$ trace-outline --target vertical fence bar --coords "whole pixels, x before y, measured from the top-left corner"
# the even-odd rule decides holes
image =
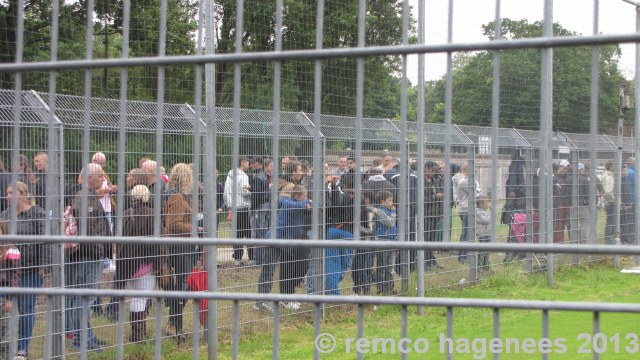
[[[407,306],[403,305],[401,308],[401,339],[405,339],[408,338],[408,311]],[[406,351],[402,351],[401,359],[406,360],[408,352]]]
[[[449,306],[447,306],[446,311],[446,326],[447,340],[451,340],[452,343],[453,335],[453,307]],[[448,346],[447,349],[447,357],[446,355],[447,360],[452,360],[453,358],[453,346],[455,346],[451,343],[444,346]]]
[[[63,203],[62,199],[64,179],[62,161],[64,153],[61,140],[62,136],[58,136],[58,132],[63,131],[55,116],[57,83],[57,73],[50,70],[49,75],[48,134],[49,144],[47,151],[47,157],[49,161],[45,192],[46,196],[46,212],[53,221],[49,222],[45,235],[58,235],[60,230],[56,220],[61,218]],[[51,326],[49,336],[45,336],[45,358],[61,358],[64,352],[65,339],[64,332],[65,325],[64,320],[64,297],[48,297],[47,311],[52,304],[52,313],[47,318],[47,327]],[[51,279],[51,287],[60,288],[64,286],[64,253],[63,244],[51,244],[51,265],[50,269]],[[58,55],[58,39],[60,3],[56,1],[52,3],[51,32],[51,62],[57,61]]]
[[[155,323],[154,346],[154,360],[161,360],[162,340],[163,335],[162,332],[162,325],[163,303],[162,305],[163,299],[161,298],[155,298]]]
[[[398,203],[397,216],[397,233],[399,241],[409,241],[411,237],[411,226],[408,225],[410,215],[409,208],[409,180],[408,153],[406,146],[407,122],[407,90],[408,86],[407,69],[407,54],[402,54],[401,76],[400,117],[401,121],[400,126],[400,145],[399,182],[395,185],[399,188],[398,195],[399,199],[393,199]],[[406,295],[409,288],[410,265],[411,261],[411,250],[404,250],[398,252],[400,256],[402,284],[402,292]],[[403,47],[409,44],[408,34],[409,32],[409,9],[408,0],[403,1],[402,16],[402,25],[403,29],[402,40]]]
[[[279,357],[279,351],[280,329],[280,315],[279,302],[273,302],[273,329],[272,352],[272,360],[277,360]]]
[[[491,173],[491,179],[499,179],[498,168],[498,150],[500,111],[501,96],[500,89],[501,82],[500,73],[501,66],[500,59],[500,51],[494,51],[493,54],[492,92],[491,123],[491,162],[492,166]],[[497,241],[498,207],[498,192],[497,181],[492,181],[491,190],[491,242]],[[494,40],[502,40],[501,23],[501,0],[495,0],[494,34],[495,32]],[[489,258],[490,253],[485,256]]]
[[[552,205],[550,199],[551,193],[551,184],[553,171],[551,161],[552,154],[549,150],[553,120],[552,115],[552,101],[553,91],[552,87],[553,73],[553,53],[552,48],[543,48],[541,51],[541,88],[540,111],[540,130],[541,134],[540,151],[541,159],[540,194],[540,204],[542,208],[540,224],[546,227],[546,231],[541,231],[541,236],[544,232],[547,244],[553,243],[553,224]],[[543,36],[548,37],[552,37],[553,11],[553,0],[545,0],[544,7]],[[549,287],[553,286],[554,281],[553,254],[547,252],[547,283]]]
[[[54,296],[47,296],[46,309],[46,317],[44,341],[44,358],[48,359],[52,358],[52,350],[54,339],[54,332],[53,334],[54,327],[53,325],[54,321],[52,321],[54,316],[56,316],[54,310]]]
[[[500,308],[494,308],[493,311],[493,338],[497,338],[496,339],[500,338]],[[493,356],[494,360],[499,360],[500,358],[500,353],[495,351]]]
[[[320,356],[319,347],[317,342],[320,335],[320,324],[322,317],[323,309],[320,303],[314,303],[314,356],[314,360],[319,360]]]
[[[205,97],[206,115],[205,126],[206,135],[205,146],[205,175],[204,179],[206,190],[204,202],[206,207],[205,218],[206,223],[211,225],[211,229],[206,229],[206,237],[217,237],[218,226],[216,219],[217,215],[216,194],[213,189],[217,189],[215,176],[210,176],[217,172],[217,156],[216,152],[217,140],[216,135],[217,129],[215,115],[215,67],[213,63],[206,63],[205,68]],[[218,323],[217,300],[209,299],[206,320],[205,331],[207,342],[208,357],[211,359],[217,357],[218,347]],[[214,41],[215,33],[217,24],[214,23],[215,10],[213,0],[205,0],[205,50],[208,55],[213,55],[215,50]],[[207,283],[209,292],[217,292],[217,273],[218,253],[217,246],[207,246],[205,256],[205,267],[208,273]]]
[[[424,178],[425,158],[425,132],[424,134],[425,121],[425,54],[418,54],[418,82],[417,86],[418,90],[417,117],[417,142],[416,146],[418,167],[417,202],[417,216],[416,241],[425,242],[425,211],[424,207],[425,199],[425,182]],[[417,292],[416,296],[422,298],[425,296],[425,253],[424,249],[420,249],[417,253]],[[425,5],[423,1],[419,1],[418,6],[418,43],[422,45],[426,43],[425,34]],[[417,311],[418,315],[424,315],[424,306],[418,306]],[[429,260],[435,263],[435,259],[431,255]],[[433,250],[429,250],[429,254],[433,254]]]
[[[444,139],[445,143],[444,150],[444,159],[445,163],[444,176],[444,202],[443,206],[445,213],[443,217],[443,235],[442,233],[443,242],[451,242],[450,231],[446,231],[452,227],[452,217],[446,215],[446,211],[451,211],[452,200],[451,191],[447,190],[451,188],[452,184],[451,175],[451,147],[452,125],[452,109],[453,63],[453,54],[449,51],[447,54],[447,58],[445,86],[445,116]],[[451,44],[453,40],[453,0],[449,0],[448,5],[448,17],[447,44]]]
[[[200,302],[194,299],[193,304],[193,328],[192,355],[192,360],[196,360],[200,358],[200,312],[201,311]]]
[[[589,185],[589,194],[596,194],[596,182],[597,176],[596,172],[597,162],[597,157],[596,146],[598,137],[599,115],[599,76],[600,46],[593,46],[591,53],[591,83],[590,106],[590,168],[589,176],[591,180]],[[596,207],[596,196],[589,196],[588,213],[588,219],[585,220],[589,230],[589,244],[595,245],[597,238],[597,227],[598,211]],[[599,0],[593,0],[593,35],[599,34]],[[588,239],[581,239],[585,241]]]
[[[237,301],[233,301],[233,310],[232,317],[233,315],[232,324],[232,359],[236,360],[238,359],[239,351],[239,301],[235,300]]]
[[[364,305],[362,304],[358,304],[357,307],[357,312],[358,316],[357,323],[357,339],[360,339],[364,337]],[[364,358],[364,354],[358,351],[357,355],[357,359],[360,360]]]
[[[640,75],[640,43],[636,43],[635,49],[636,51],[634,84],[635,106],[635,118],[634,122],[635,126],[634,151],[637,152],[640,147]],[[638,231],[640,228],[640,212],[638,208],[638,202],[637,198],[640,193],[640,183],[638,180],[639,177],[637,163],[638,155],[636,152],[635,157],[636,160],[634,164],[635,172],[634,182],[635,186],[634,192],[636,196],[633,203],[634,222],[635,226],[633,227],[635,230],[633,244],[640,245],[640,232]],[[636,6],[636,33],[640,32],[640,6]],[[640,256],[636,255],[635,260],[636,265],[640,265]]]
[[[549,315],[548,310],[543,310],[542,313],[542,338],[549,338]],[[549,357],[548,353],[543,353],[541,358],[545,360],[548,359]]]
[[[597,311],[593,311],[593,335],[592,340],[593,360],[600,360],[600,353],[599,349],[607,349],[602,345],[606,346],[608,341],[606,338],[602,339],[596,335],[600,333],[600,313]],[[603,340],[605,343],[599,343],[599,340]]]
[[[125,183],[126,143],[126,134],[128,110],[127,111],[128,88],[128,68],[122,67],[120,70],[120,98],[119,102],[120,112],[119,122],[120,124],[118,140],[118,162],[117,166],[118,176],[118,185],[122,187]],[[122,58],[128,58],[129,46],[129,38],[131,7],[131,0],[125,0],[123,4],[122,33]],[[116,351],[118,359],[124,359],[124,298],[119,298],[117,303],[118,309],[118,334],[121,339],[118,343]],[[117,208],[117,214],[123,214],[126,209],[124,207],[124,191],[118,191]],[[123,216],[116,216],[116,236],[122,236],[123,232]],[[114,285],[119,283],[115,281]],[[117,299],[111,298],[112,301]]]
[[[19,316],[17,302],[17,297],[13,297],[11,300],[13,304],[10,315],[9,324],[9,329],[18,329],[19,320]],[[9,353],[8,355],[8,359],[13,359],[16,355],[17,349],[18,331],[9,331],[9,345],[8,349]]]

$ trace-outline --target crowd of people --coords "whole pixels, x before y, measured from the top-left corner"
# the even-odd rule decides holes
[[[386,152],[357,173],[355,157],[340,156],[334,170],[326,164],[322,170],[322,184],[314,184],[312,165],[291,155],[281,158],[279,178],[273,178],[274,160],[260,157],[240,157],[223,181],[216,181],[216,229],[226,209],[233,238],[311,239],[312,202],[324,201],[324,239],[397,241],[402,221],[408,241],[417,241],[418,222],[423,221],[424,241],[441,241],[446,237],[444,223],[452,224],[454,212],[459,217],[461,225],[459,242],[474,241],[470,235],[473,227],[478,242],[491,242],[491,201],[469,177],[469,165],[429,161],[425,162],[423,176],[417,176],[417,162],[412,161],[403,175],[398,160]],[[122,236],[148,237],[155,235],[174,237],[196,237],[204,234],[208,226],[203,221],[203,187],[191,164],[179,163],[172,166],[168,174],[155,160],[145,157],[128,174],[122,186],[116,186],[105,172],[107,157],[98,151],[82,169],[76,181],[65,185],[63,230],[66,235],[113,236],[116,218],[122,217]],[[299,286],[308,293],[340,295],[340,284],[350,272],[353,294],[394,294],[394,274],[403,274],[403,256],[397,251],[338,248],[326,247],[324,264],[318,261],[318,249],[287,247],[247,247],[245,261],[245,247],[233,247],[233,264],[259,267],[257,292],[271,293],[278,266],[280,278],[277,283],[281,294],[293,294]],[[98,289],[101,285],[104,259],[115,258],[113,288],[151,290],[157,286],[164,290],[189,291],[187,276],[202,257],[202,248],[177,242],[171,246],[160,247],[142,242],[114,246],[104,242],[75,244],[72,238],[65,244],[64,287]],[[621,241],[630,244],[635,240],[635,158],[626,159],[622,174],[615,175],[610,161],[597,179],[590,179],[589,167],[564,160],[554,161],[553,192],[554,242],[564,242],[572,207],[577,210],[577,241],[585,243],[596,214],[589,214],[591,201],[606,212],[605,241],[613,244],[615,217],[614,206],[616,181],[622,185]],[[0,233],[16,233],[25,236],[44,236],[47,217],[45,205],[48,168],[47,153],[41,152],[34,156],[34,172],[27,157],[20,155],[17,182],[0,165]],[[0,242],[0,286],[42,287],[52,261],[50,246],[36,242],[11,244]],[[534,242],[537,235],[538,207],[537,172],[525,177],[524,162],[515,151],[509,169],[501,221],[509,226],[509,241],[524,242],[528,195],[531,201]],[[19,295],[14,299],[0,296],[0,352],[6,351],[7,316],[15,302],[19,313],[17,359],[27,358],[35,322],[35,295]],[[85,297],[67,296],[65,300],[65,330],[71,348],[101,349],[108,344],[96,336],[88,319],[81,316]],[[147,338],[146,321],[151,299],[135,296],[129,303],[130,342],[140,342]],[[185,299],[166,299],[169,315],[163,335],[182,339]],[[425,251],[425,263],[418,265],[416,251],[410,251],[404,265],[412,272],[422,265],[426,270],[443,269],[433,251]],[[88,299],[96,312],[118,319],[118,299],[110,299],[103,308],[101,299]],[[476,263],[480,271],[489,270],[489,255],[481,254]],[[161,218],[155,218],[153,194],[161,194]],[[272,304],[257,301],[253,306],[257,311],[273,312]],[[401,197],[407,200],[406,218],[400,220],[398,210]],[[424,204],[418,204],[418,179],[424,179]],[[469,264],[470,255],[461,250],[457,257],[460,264]],[[299,302],[282,302],[285,308],[296,310],[300,308]],[[116,198],[123,199],[122,214],[116,214]],[[450,189],[445,188],[445,168],[451,174]],[[80,331],[88,329],[87,343],[82,345]],[[591,194],[590,181],[595,181],[597,193]],[[449,191],[450,207],[445,206],[445,191]],[[469,216],[470,204],[475,204],[475,216]],[[424,207],[424,219],[418,219],[418,209]],[[272,216],[276,217],[275,228],[271,230]],[[321,194],[322,199],[314,199],[312,194]],[[270,211],[274,202],[277,212]]]

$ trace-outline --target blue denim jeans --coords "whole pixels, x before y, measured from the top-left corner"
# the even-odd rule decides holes
[[[98,289],[101,281],[102,273],[102,260],[88,260],[90,261],[70,263],[65,264],[65,286],[68,288],[75,288]],[[86,327],[88,330],[88,339],[95,337],[89,321],[85,324],[80,323],[82,322],[83,297],[79,296],[67,296],[65,299],[65,309],[66,331],[73,335],[74,340],[80,341],[80,330]],[[91,305],[94,301],[96,297],[88,297],[87,305]]]
[[[326,248],[326,294],[331,295],[339,295],[339,283],[343,278],[345,273],[350,270],[352,258],[351,260],[353,250],[345,248]],[[327,228],[327,240],[353,240],[353,234],[349,232],[335,228]]]
[[[18,350],[28,351],[30,342],[32,336],[35,323],[35,315],[36,295],[19,295],[17,298],[18,308],[20,315],[19,321]],[[20,286],[27,288],[38,288],[43,286],[43,278],[36,269],[29,269],[21,274]]]

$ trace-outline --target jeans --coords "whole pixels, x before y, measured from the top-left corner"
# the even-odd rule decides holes
[[[344,275],[351,268],[351,263],[352,249],[342,248],[326,248],[326,294],[331,295],[339,295],[339,282],[343,279]],[[349,232],[335,228],[327,228],[327,240],[333,240],[337,239],[344,240],[353,240],[353,234]]]
[[[308,294],[318,294],[322,292],[322,275],[318,274],[318,270],[322,268],[322,257],[323,249],[319,248],[311,248],[311,253],[308,270],[306,276],[306,289]]]
[[[258,210],[254,210],[251,212],[251,216],[252,238],[257,239],[265,239],[267,235],[270,225],[270,203],[265,203],[260,206]],[[261,246],[257,246],[254,251],[255,260],[258,265],[260,265],[262,260],[262,252],[265,248]]]
[[[283,248],[268,247],[264,247],[261,252],[262,257],[263,258],[259,260],[261,264],[261,270],[259,275],[258,284],[258,293],[263,294],[267,294],[272,291],[274,276],[277,263],[281,260]]]
[[[102,260],[88,260],[84,262],[65,263],[65,288],[75,288],[98,289],[100,284],[102,273]],[[92,328],[89,320],[86,324],[82,324],[83,297],[79,296],[65,296],[65,309],[66,331],[70,333],[76,341],[80,341],[80,330],[86,327],[88,330],[88,338],[90,339],[94,337]],[[96,296],[89,296],[87,304],[89,305],[94,302]]]
[[[23,350],[28,351],[30,342],[32,335],[35,322],[35,315],[36,295],[23,295],[25,294],[17,296],[18,309],[20,314],[19,322],[18,351]],[[20,286],[27,288],[40,288],[43,284],[43,277],[34,269],[30,269],[21,274]]]

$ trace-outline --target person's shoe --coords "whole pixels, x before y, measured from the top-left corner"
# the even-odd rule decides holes
[[[281,303],[284,308],[292,310],[299,310],[300,308],[300,303],[298,302],[283,302]]]
[[[234,266],[239,267],[241,264],[239,260],[234,260]]]
[[[253,308],[258,311],[262,311],[266,312],[271,313],[273,312],[273,308],[268,304],[264,302],[256,302],[255,304],[254,302]]]
[[[89,340],[89,342],[94,344],[98,346],[99,347],[104,347],[108,345],[109,344],[105,341],[98,338],[94,336],[94,337]]]
[[[15,357],[14,356],[14,360],[27,360],[27,351],[25,350],[18,350]]]
[[[100,352],[105,345],[106,347],[106,342],[103,341],[94,337],[94,338],[90,339],[87,344],[87,350],[95,351]],[[79,340],[75,340],[71,342],[70,347],[73,349],[78,349],[78,351],[81,347],[80,342]]]

